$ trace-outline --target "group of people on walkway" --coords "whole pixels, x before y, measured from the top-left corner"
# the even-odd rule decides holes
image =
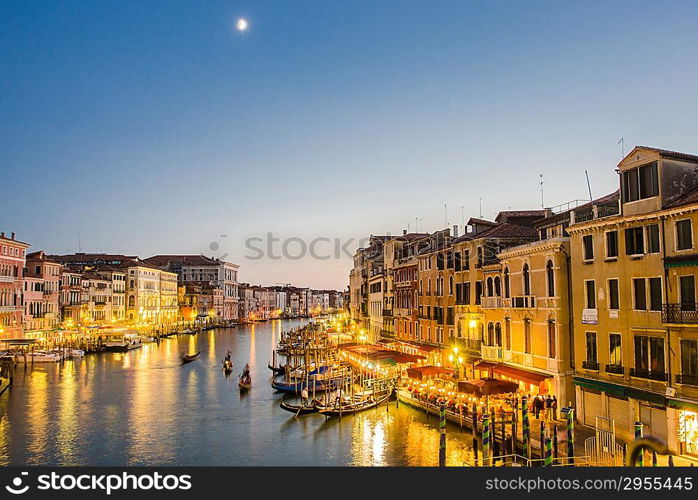
[[[532,411],[536,419],[542,419],[548,421],[553,420],[557,420],[558,401],[555,395],[542,395],[540,394],[532,397],[528,394],[527,399],[529,406],[529,410]]]

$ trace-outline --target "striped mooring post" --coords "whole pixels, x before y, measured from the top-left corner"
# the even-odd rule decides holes
[[[439,457],[439,467],[445,467],[446,463],[446,407],[444,403],[440,404],[439,424],[440,434]]]
[[[639,439],[643,437],[643,425],[640,421],[636,421],[634,425],[634,435],[635,439]],[[644,450],[639,455],[637,461],[634,465],[640,466],[640,467],[644,466]]]
[[[553,433],[552,437],[553,443],[552,442],[553,448],[553,458],[557,458],[558,456],[558,428],[557,424],[553,424]]]
[[[574,409],[570,408],[567,414],[567,449],[568,465],[574,465]]]
[[[545,457],[545,440],[546,430],[545,421],[541,421],[540,424],[540,432],[539,436],[540,442],[540,457],[543,458]]]
[[[530,425],[528,413],[528,402],[525,396],[522,399],[522,420],[523,456],[526,458],[530,458],[529,450],[530,438]]]
[[[483,466],[491,465],[490,460],[490,425],[489,416],[486,412],[482,417],[483,425],[482,437],[483,457]]]
[[[553,461],[552,450],[552,439],[546,435],[545,439],[544,454],[544,466],[552,466]]]
[[[652,465],[653,467],[657,467],[658,463],[657,455],[656,451],[653,451],[652,454]]]

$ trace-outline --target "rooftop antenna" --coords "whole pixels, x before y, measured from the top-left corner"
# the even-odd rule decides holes
[[[544,198],[543,183],[544,185],[543,179],[543,175],[541,172],[540,177],[540,183],[541,203],[541,208],[544,209]]]
[[[482,218],[482,197],[479,197],[479,217]]]
[[[619,143],[616,143],[621,145],[621,158],[624,158],[625,154],[624,153],[624,139],[625,138],[621,137],[618,142]]]
[[[590,183],[589,179],[588,170],[585,170],[586,179],[587,183],[590,201],[594,200],[593,199]]]
[[[444,220],[445,226],[447,229],[449,225],[447,219],[447,205],[448,204],[444,203]]]
[[[81,231],[79,227],[78,228],[78,253],[82,253],[81,238]]]
[[[464,228],[465,224],[464,213],[464,206],[461,206],[461,216],[462,214],[461,221],[462,222],[461,224]]]

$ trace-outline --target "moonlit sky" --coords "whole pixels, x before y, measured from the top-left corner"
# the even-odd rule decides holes
[[[207,253],[240,263],[240,280],[266,284],[290,282],[317,287],[345,288],[351,259],[250,260],[244,239],[272,234],[282,240],[324,237],[341,241],[410,228],[420,216],[420,231],[443,229],[446,202],[449,224],[461,224],[461,205],[466,217],[478,215],[481,196],[484,216],[492,219],[498,210],[540,207],[539,174],[543,173],[546,206],[588,196],[584,170],[588,169],[594,197],[616,189],[614,169],[622,154],[618,139],[624,136],[626,152],[638,143],[698,154],[698,6],[695,2],[341,1],[146,1],[2,2],[0,6],[0,181],[1,192],[0,229],[49,252],[104,251],[149,256],[156,253]],[[250,22],[246,32],[236,31],[235,22],[242,16]],[[331,254],[331,243],[317,246],[317,254]],[[289,251],[297,256],[299,246],[291,242]]]

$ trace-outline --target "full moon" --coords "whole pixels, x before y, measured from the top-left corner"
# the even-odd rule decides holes
[[[236,27],[238,31],[243,32],[247,30],[248,26],[248,22],[247,20],[243,18],[239,18],[236,23]]]

